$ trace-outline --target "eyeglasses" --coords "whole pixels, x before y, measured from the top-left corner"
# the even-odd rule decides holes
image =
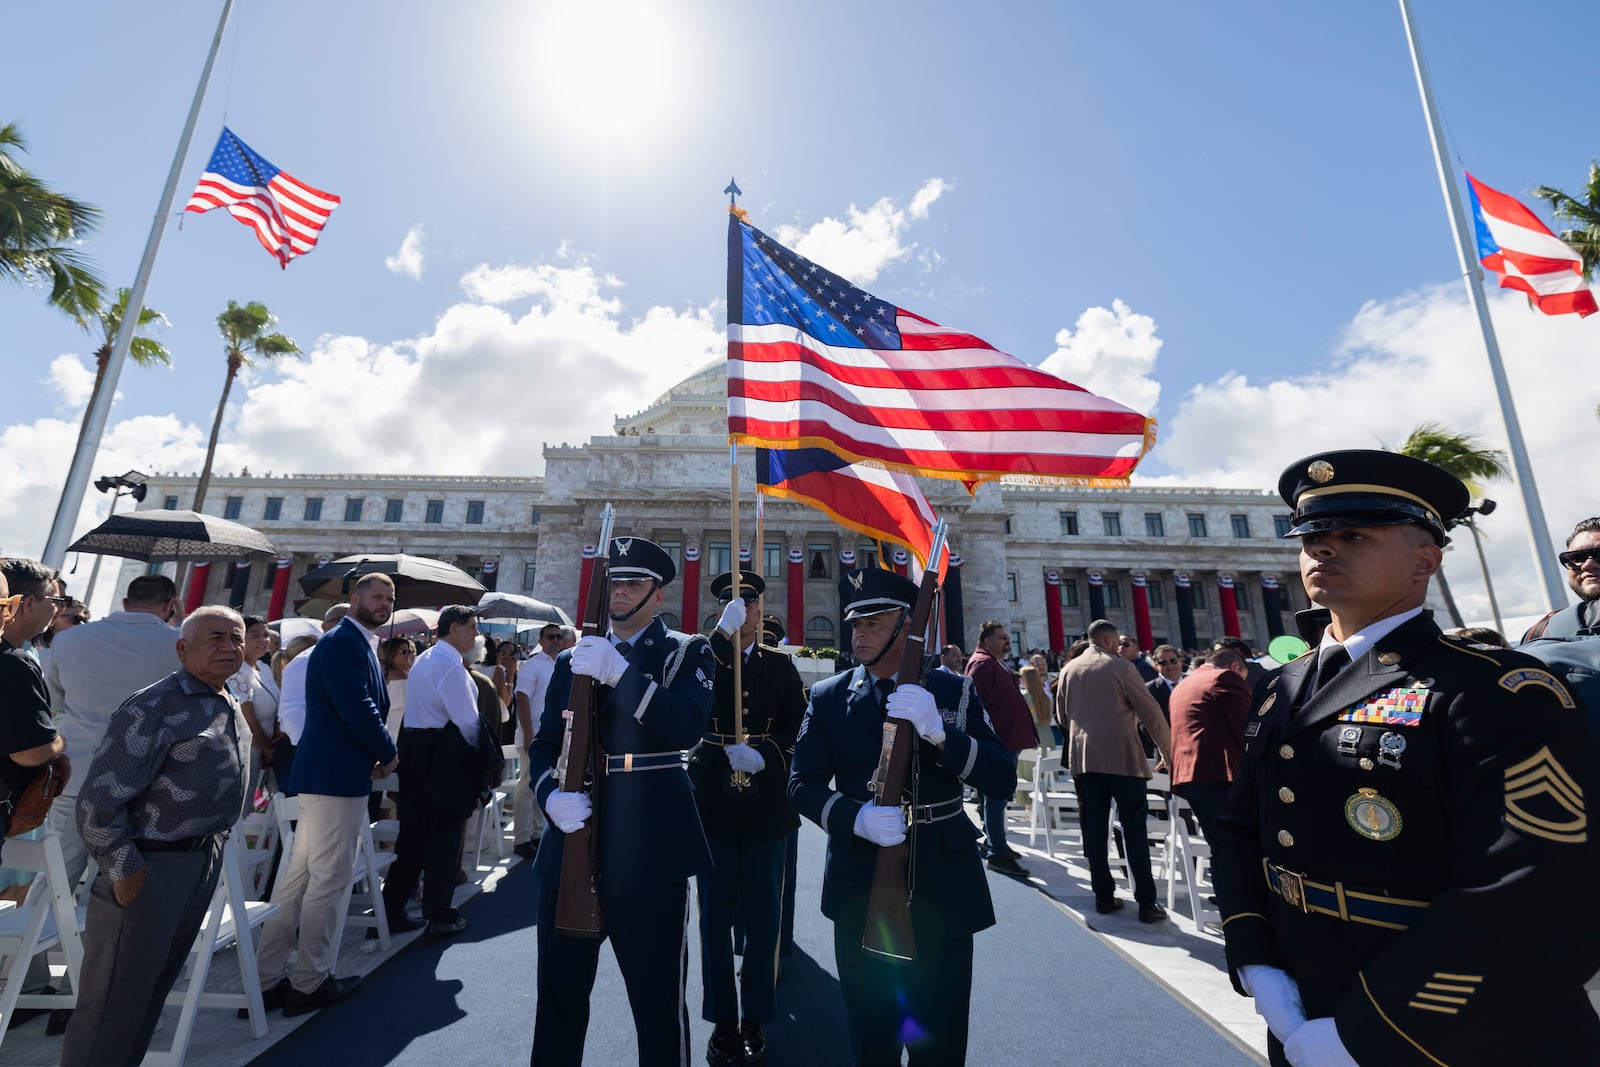
[[[760,594],[746,591],[741,593],[741,598],[746,605],[754,605],[760,598]],[[729,595],[724,595],[719,597],[719,602],[724,605],[729,604],[733,598]]]
[[[1181,660],[1174,658],[1169,658],[1165,659],[1157,659],[1155,663],[1159,666],[1176,665],[1181,663]]]
[[[1124,640],[1119,642],[1119,647],[1124,648],[1133,647],[1135,643],[1129,640]]]
[[[74,626],[88,622],[83,615],[76,614],[62,616],[62,619],[69,624]]]
[[[1560,553],[1558,557],[1561,564],[1570,571],[1576,572],[1580,570],[1585,562],[1600,559],[1600,548],[1591,548],[1568,551]]]
[[[47,600],[59,608],[66,606],[70,601],[68,597],[46,594],[33,595],[38,599]]]

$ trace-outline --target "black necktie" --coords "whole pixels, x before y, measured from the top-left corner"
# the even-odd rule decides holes
[[[616,650],[625,658],[630,654],[632,646],[629,641],[624,640],[617,643]]]
[[[894,690],[896,686],[895,680],[888,678],[875,680],[874,685],[879,695],[880,704],[886,707],[886,703],[889,696]]]
[[[1308,698],[1332,681],[1342,668],[1350,663],[1350,656],[1343,644],[1336,644],[1325,648],[1320,652],[1316,674],[1313,684],[1308,693]]]

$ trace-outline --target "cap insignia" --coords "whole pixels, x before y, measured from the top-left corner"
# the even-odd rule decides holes
[[[624,539],[620,537],[613,542],[619,556],[627,556],[631,547],[632,542],[631,538]]]
[[[1325,484],[1335,478],[1335,471],[1333,465],[1325,460],[1316,460],[1307,467],[1307,474],[1311,479],[1319,484]]]
[[[864,580],[865,572],[858,572],[854,574],[847,576],[847,579],[855,590],[859,591],[862,587]]]

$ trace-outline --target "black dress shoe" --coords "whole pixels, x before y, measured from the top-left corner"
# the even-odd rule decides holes
[[[361,976],[336,977],[329,975],[312,993],[304,993],[291,989],[284,1004],[283,1013],[285,1017],[293,1017],[326,1008],[346,998],[361,985]]]
[[[1030,875],[1026,868],[1021,865],[1014,853],[995,853],[988,858],[987,865],[990,870],[1016,877],[1026,878]]]
[[[713,1067],[730,1067],[741,1062],[743,1054],[743,1045],[739,1028],[733,1024],[717,1024],[707,1044],[706,1055],[707,1063]]]
[[[768,1045],[761,1024],[757,1022],[746,1021],[742,1024],[740,1033],[745,1064],[752,1065],[764,1063],[767,1057]]]
[[[423,937],[429,941],[438,941],[459,935],[468,927],[465,919],[456,914],[456,916],[429,920]]]
[[[1165,907],[1155,903],[1144,905],[1139,905],[1138,920],[1143,923],[1154,923],[1164,921],[1169,917]]]
[[[74,1009],[53,1009],[47,1021],[46,1032],[47,1036],[60,1036],[64,1034],[70,1022]]]
[[[271,987],[264,989],[262,993],[262,999],[264,1010],[269,1011],[275,1010],[284,1006],[292,990],[289,979],[284,978]],[[239,1008],[236,1014],[239,1019],[249,1019],[249,1010],[245,1008]]]
[[[1095,901],[1095,909],[1097,913],[1106,914],[1125,908],[1125,902],[1115,896],[1102,898],[1097,897]]]
[[[386,913],[387,924],[390,934],[407,933],[421,928],[425,925],[422,920],[412,919],[407,913]],[[368,931],[375,935],[376,930]]]

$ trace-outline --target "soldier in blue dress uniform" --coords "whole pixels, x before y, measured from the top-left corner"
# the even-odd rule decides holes
[[[1583,986],[1600,965],[1600,912],[1584,899],[1600,870],[1586,809],[1600,765],[1584,714],[1563,682],[1529,656],[1442,634],[1424,605],[1429,579],[1439,570],[1448,529],[1470,499],[1461,481],[1431,464],[1388,452],[1346,451],[1309,456],[1286,469],[1278,488],[1293,511],[1290,536],[1301,538],[1301,575],[1309,598],[1331,613],[1311,652],[1267,676],[1246,729],[1246,759],[1224,808],[1216,851],[1230,973],[1268,1022],[1270,1062],[1305,1067],[1498,1067],[1594,1064],[1600,1056],[1600,1026]]]
[[[802,683],[789,655],[759,643],[762,621],[759,605],[765,582],[757,573],[740,570],[740,597],[733,597],[731,570],[712,579],[711,592],[724,606],[710,641],[717,665],[714,711],[701,743],[689,754],[689,773],[695,787],[695,801],[711,848],[713,867],[698,877],[704,1018],[714,1024],[706,1059],[713,1066],[764,1063],[768,1048],[762,1025],[776,1018],[776,977],[787,836],[799,824],[786,793],[788,769],[806,703]],[[743,741],[735,733],[733,656],[742,654]],[[736,988],[732,937],[736,904],[743,922],[744,960]],[[735,770],[749,776],[742,786],[733,785]]]
[[[550,824],[533,863],[539,881],[537,1003],[531,1063],[537,1067],[580,1065],[589,1018],[589,1001],[602,939],[609,938],[627,987],[637,1032],[640,1065],[680,1065],[688,1061],[689,1022],[685,998],[688,943],[688,879],[709,869],[710,857],[682,754],[701,740],[712,707],[715,665],[706,639],[668,630],[657,616],[676,569],[669,554],[644,538],[615,538],[610,545],[609,634],[586,636],[558,658],[536,734],[529,746],[530,778]],[[574,936],[554,928],[564,838],[598,812],[596,876],[605,938]],[[562,747],[568,698],[575,672],[598,682],[598,737],[606,765],[589,792],[563,792],[554,772]]]
[[[914,1064],[963,1064],[966,1055],[974,933],[996,922],[975,829],[963,806],[963,782],[988,795],[1009,795],[1016,786],[1011,761],[968,681],[939,671],[901,685],[884,699],[899,665],[917,585],[892,571],[873,568],[848,572],[846,621],[852,625],[851,649],[860,666],[814,685],[795,751],[788,792],[797,810],[827,831],[828,841],[821,909],[834,922],[836,963],[857,1067],[899,1064],[905,1048]],[[911,917],[917,952],[913,962],[895,962],[864,952],[862,945],[878,848],[905,841],[910,836]],[[904,795],[886,807],[874,803],[867,787],[878,765],[885,717],[890,713],[911,723],[919,735]]]

